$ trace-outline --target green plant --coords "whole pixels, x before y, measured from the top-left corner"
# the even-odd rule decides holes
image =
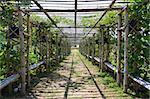
[[[107,73],[103,72],[104,73],[100,73],[99,72],[98,77],[104,77],[108,75]]]
[[[109,85],[110,83],[114,83],[115,81],[112,77],[106,76],[105,78],[104,76],[103,83],[105,85]]]

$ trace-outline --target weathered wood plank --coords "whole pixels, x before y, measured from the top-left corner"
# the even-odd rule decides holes
[[[0,90],[4,88],[5,87],[19,78],[21,76],[19,74],[16,74],[12,75],[1,81],[0,82]]]
[[[100,62],[100,59],[98,57],[94,57],[94,61],[95,60],[98,62]]]
[[[45,64],[45,61],[41,61],[43,62],[39,62],[38,64],[34,64],[29,67],[29,71],[30,70],[34,69],[43,64]]]
[[[143,86],[147,89],[150,90],[150,83],[146,81],[139,77],[134,77],[130,75],[128,75],[132,80]]]
[[[111,69],[116,72],[117,72],[116,66],[115,68],[112,64],[111,64],[107,62],[104,63],[104,64]]]

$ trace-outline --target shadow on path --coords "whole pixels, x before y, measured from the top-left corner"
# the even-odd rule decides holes
[[[80,55],[78,55],[80,59],[88,71],[93,81],[99,92],[103,99],[107,99],[106,98],[100,89],[97,83],[89,69],[81,58]]]
[[[73,57],[72,55],[72,60],[71,65],[69,78],[67,82],[67,84],[64,95],[64,99],[67,99],[69,88],[70,83],[71,85],[71,78],[74,70],[73,67]]]

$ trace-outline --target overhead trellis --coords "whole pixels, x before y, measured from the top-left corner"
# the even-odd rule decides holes
[[[109,6],[112,1],[103,1],[93,0],[95,1],[87,0],[68,0],[70,1],[58,0],[54,1],[50,0],[38,0],[38,2],[40,5],[45,11],[49,16],[60,16],[64,17],[69,18],[72,20],[74,20],[74,25],[73,25],[69,27],[74,27],[73,33],[72,30],[68,30],[68,33],[65,30],[65,33],[70,34],[73,34],[74,32],[74,41],[76,42],[76,38],[77,38],[76,36],[78,29],[77,27],[84,27],[82,26],[81,19],[83,16],[87,16],[96,15],[97,17],[97,18],[103,14],[98,12],[108,11],[117,10],[121,10],[122,8],[120,6],[125,4],[126,3],[120,0],[114,0],[114,5],[113,7],[109,7]],[[30,9],[26,9],[25,11],[32,13],[36,13],[42,17],[46,16],[41,12],[45,12],[39,8],[35,2],[31,2]],[[67,28],[68,26],[64,24],[60,24],[57,26],[63,28],[61,27]],[[89,33],[83,33],[83,29],[79,31],[81,32],[79,33],[87,34],[91,34]],[[83,13],[83,14],[79,12],[87,12],[85,13],[87,14]],[[68,38],[73,38],[68,36],[70,35],[67,35]],[[81,40],[79,39],[78,39],[79,41],[77,41],[78,42]],[[80,22],[81,24],[80,26],[79,26]],[[97,26],[93,26],[91,27],[95,27]],[[89,32],[91,32],[90,30]],[[51,12],[53,13],[50,13]],[[59,12],[61,13],[58,13]],[[74,12],[76,13],[73,13]]]
[[[47,16],[51,21],[54,25],[54,26],[58,28],[63,35],[65,35],[66,34],[65,33],[70,34],[74,34],[74,38],[75,42],[77,37],[76,35],[78,32],[79,30],[79,33],[83,33],[85,36],[89,34],[93,29],[94,31],[96,26],[106,13],[108,11],[114,11],[121,10],[124,5],[130,2],[126,2],[121,0],[115,0],[111,1],[111,0],[106,1],[92,0],[66,0],[68,1],[60,0],[33,0],[30,2],[28,1],[29,6],[25,7],[22,7],[22,10],[26,12],[35,13],[35,14],[40,16],[41,17],[45,17]],[[95,24],[94,26],[90,26],[91,28],[87,33],[83,31],[83,29],[78,30],[78,28],[76,27],[84,28],[81,21],[82,17],[85,17],[88,16],[86,17],[95,16],[98,18],[96,19],[100,18]],[[54,19],[52,17],[55,16],[60,16],[68,18],[72,20],[74,20],[74,26],[73,24],[70,26],[63,24],[54,24],[56,23]],[[58,27],[63,27],[65,28],[70,27],[74,27],[74,30],[71,29],[64,33],[63,34],[63,30],[62,30]],[[69,39],[70,38],[69,35],[66,35]],[[79,41],[76,41],[78,42],[81,40],[79,39],[78,39]],[[44,12],[45,14],[42,13]],[[15,3],[14,1],[13,3]],[[101,15],[101,19],[100,17]]]
[[[2,21],[6,14],[7,15],[12,14],[12,15],[9,19],[10,22],[13,18],[14,22],[12,23],[7,22],[4,24],[9,23],[9,28],[7,32],[11,34],[6,35],[8,39],[7,44],[7,60],[10,61],[10,52],[12,45],[12,41],[10,40],[16,41],[19,37],[20,43],[19,41],[20,46],[15,48],[19,48],[20,54],[19,59],[21,67],[18,68],[22,71],[16,72],[15,70],[9,73],[8,73],[7,77],[14,73],[17,75],[13,75],[13,80],[8,77],[4,82],[11,82],[19,78],[18,74],[21,74],[21,82],[22,94],[25,94],[25,90],[26,86],[25,85],[26,70],[27,68],[28,86],[30,86],[30,68],[34,69],[40,65],[30,65],[29,55],[30,51],[31,36],[30,29],[29,30],[31,24],[36,27],[37,39],[37,44],[35,50],[34,48],[35,53],[38,53],[38,58],[42,63],[42,64],[46,63],[45,67],[48,72],[49,68],[49,64],[51,60],[58,64],[61,58],[59,57],[63,57],[69,53],[71,47],[70,42],[73,45],[78,45],[78,44],[82,45],[82,50],[80,49],[82,53],[87,54],[86,56],[89,58],[91,57],[94,61],[95,49],[94,44],[99,44],[99,56],[98,60],[100,69],[102,71],[104,70],[106,65],[116,72],[117,72],[117,80],[118,84],[121,84],[121,78],[122,74],[121,69],[121,35],[124,30],[124,33],[124,78],[123,83],[124,91],[127,91],[128,87],[128,75],[129,77],[128,68],[128,34],[133,31],[136,32],[135,26],[129,24],[136,21],[134,20],[129,21],[128,10],[128,5],[133,3],[116,0],[103,1],[95,0],[66,0],[68,1],[62,0],[33,0],[30,2],[24,2],[22,6],[20,2],[15,2],[11,1],[9,2],[15,5],[15,9],[10,10],[10,13],[5,13],[5,12],[3,6],[6,2],[5,1],[1,3],[1,13],[4,13],[1,17]],[[105,62],[105,59],[108,60],[108,51],[106,56],[104,55],[105,49],[104,45],[107,44],[106,49],[109,49],[108,45],[111,38],[107,37],[107,33],[106,32],[114,34],[116,33],[113,31],[117,31],[117,36],[113,34],[114,38],[118,38],[117,62],[117,71],[115,71],[115,68],[107,62]],[[103,18],[110,11],[118,11],[116,15],[118,15],[118,22],[117,26],[115,21],[113,24],[108,26],[104,24],[100,24]],[[61,23],[57,25],[57,20],[52,16],[62,16],[71,20],[73,20],[73,24],[70,25]],[[33,13],[47,21],[48,20],[47,24],[43,23],[35,22],[30,22],[30,17]],[[92,25],[90,19],[85,25],[81,22],[83,18],[94,18]],[[95,37],[96,33],[100,31],[100,34],[98,35],[99,41],[98,39],[96,43]],[[7,65],[11,71],[12,67],[11,62],[7,62]],[[124,23],[122,24],[122,17],[122,13],[124,13]],[[24,25],[28,26],[27,27],[27,31],[24,31]],[[27,66],[25,66],[25,59],[27,56]],[[40,67],[39,71],[43,71],[43,67]],[[25,51],[27,51],[27,55],[25,58]],[[27,43],[27,49],[24,48]],[[90,22],[89,26],[84,26],[88,24]],[[51,31],[52,27],[55,30]],[[23,18],[27,16],[26,20]],[[50,33],[54,31],[56,33]],[[48,22],[51,23],[53,24],[48,24]],[[53,49],[54,51],[49,52]],[[27,22],[25,24],[24,20]],[[122,28],[121,24],[124,26]],[[17,20],[16,24],[15,20]],[[3,85],[4,87],[7,85]],[[146,88],[150,88],[146,86]],[[49,56],[52,55],[52,57]],[[11,84],[10,87],[11,89]]]

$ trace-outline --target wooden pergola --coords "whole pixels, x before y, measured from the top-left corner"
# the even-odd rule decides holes
[[[39,9],[22,9],[19,7],[15,10],[18,14],[19,22],[19,34],[20,42],[21,58],[20,63],[21,61],[22,70],[18,73],[15,75],[14,75],[2,82],[0,89],[4,88],[6,86],[12,82],[16,79],[20,77],[18,76],[21,75],[21,80],[22,78],[21,85],[21,91],[24,96],[26,92],[26,71],[28,74],[27,82],[29,87],[30,85],[30,73],[29,75],[28,71],[35,68],[42,64],[47,63],[47,59],[45,62],[44,60],[38,64],[36,65],[29,66],[29,55],[30,51],[31,35],[30,24],[31,26],[30,19],[30,14],[35,12],[43,12],[46,16],[52,23],[55,27],[52,28],[57,28],[64,37],[65,38],[69,38],[74,39],[73,43],[76,44],[78,41],[78,44],[81,43],[81,46],[84,46],[82,52],[83,53],[89,57],[90,56],[89,52],[90,48],[86,53],[86,50],[84,45],[86,42],[88,46],[90,46],[86,38],[87,38],[90,33],[91,35],[92,30],[96,28],[98,29],[102,29],[106,27],[104,26],[97,26],[97,25],[107,13],[109,11],[118,11],[117,35],[117,79],[117,83],[120,84],[121,84],[121,79],[122,74],[121,69],[121,52],[120,54],[121,48],[121,41],[122,31],[126,32],[125,33],[124,38],[124,62],[124,79],[123,83],[124,91],[127,92],[128,86],[128,39],[129,27],[128,23],[129,23],[128,15],[128,11],[127,6],[121,7],[113,7],[117,0],[112,0],[107,8],[87,9],[78,9],[78,0],[75,0],[74,3],[74,9],[44,9],[40,3],[36,0],[32,0],[33,2]],[[102,14],[92,27],[77,26],[77,13],[79,12],[103,12]],[[73,12],[74,14],[74,26],[58,26],[55,21],[49,14],[48,12]],[[99,45],[102,45],[99,51],[100,54],[98,59],[95,60],[97,60],[99,61],[99,66],[101,70],[102,71],[103,71],[104,65],[109,65],[107,66],[113,67],[109,64],[104,62],[104,41],[103,32],[101,32],[101,41]],[[23,23],[23,18],[22,13],[28,14],[27,15],[27,36],[28,34],[27,43],[27,65],[26,67],[25,64],[25,55],[24,42]],[[74,34],[74,36],[69,36],[61,29],[65,29],[67,28],[73,28],[75,29]],[[91,29],[86,33],[77,33],[77,29],[79,28],[86,28]],[[122,26],[122,15],[123,11],[125,14],[124,18],[125,22],[125,26]],[[93,37],[95,37],[95,33],[92,33]],[[84,34],[83,36],[79,36],[78,34]],[[94,60],[95,58],[93,53],[92,59],[93,58]],[[67,49],[68,48],[66,43],[65,48]],[[81,40],[81,42],[76,40],[79,39]],[[121,2],[124,3],[130,3],[128,2]],[[45,43],[49,43],[48,41]],[[83,39],[83,43],[82,41]],[[27,66],[27,70],[26,69]]]

